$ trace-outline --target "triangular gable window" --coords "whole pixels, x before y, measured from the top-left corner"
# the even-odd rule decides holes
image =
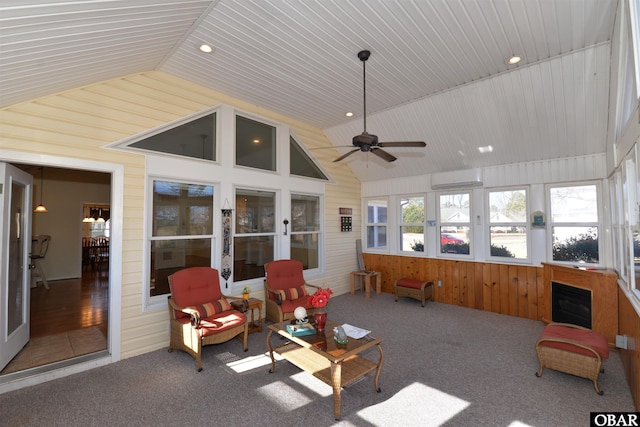
[[[322,171],[299,145],[292,136],[290,139],[290,173],[294,175],[324,180],[328,180],[327,176]]]
[[[152,151],[171,154],[193,158],[216,161],[216,112],[205,116],[128,145],[132,147]]]

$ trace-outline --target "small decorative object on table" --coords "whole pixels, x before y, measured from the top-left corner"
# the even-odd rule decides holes
[[[320,288],[313,294],[309,298],[309,305],[315,308],[314,314],[314,318],[315,326],[318,332],[324,332],[325,327],[327,318],[327,314],[326,307],[333,292],[330,288]]]
[[[242,291],[242,296],[244,300],[248,300],[250,297],[250,288],[249,286],[245,286]]]
[[[300,306],[294,310],[294,316],[296,319],[297,323],[301,324],[306,323],[308,322],[307,313],[306,309],[304,307]]]
[[[334,328],[334,339],[337,343],[341,345],[344,345],[348,344],[348,337],[343,327],[339,326]]]

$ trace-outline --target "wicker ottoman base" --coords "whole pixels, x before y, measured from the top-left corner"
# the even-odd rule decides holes
[[[425,304],[425,301],[429,299],[433,300],[433,282],[429,281],[421,281],[417,279],[411,279],[403,278],[395,281],[394,285],[395,301],[397,302],[399,297],[409,297],[421,301],[423,308]]]
[[[602,368],[603,359],[608,358],[608,349],[605,337],[586,328],[570,324],[552,323],[546,327],[536,345],[536,349],[540,365],[539,371],[535,373],[539,378],[546,367],[558,371],[592,380],[595,390],[599,395],[603,394],[598,385],[599,372],[605,372]]]

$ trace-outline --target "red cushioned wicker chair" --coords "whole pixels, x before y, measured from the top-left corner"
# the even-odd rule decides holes
[[[305,282],[302,263],[296,260],[279,260],[270,262],[265,265],[265,270],[266,276],[264,282],[266,306],[266,313],[265,318],[275,323],[279,323],[288,320],[294,319],[293,311],[300,306],[305,307],[308,311],[312,310],[309,304],[309,297],[310,293],[305,287],[314,288],[314,292],[319,287]]]
[[[244,351],[248,350],[248,324],[246,315],[232,308],[227,299],[242,299],[233,297],[226,297],[221,293],[218,270],[207,267],[191,267],[176,272],[168,278],[172,295],[168,299],[170,318],[170,341],[168,351],[171,352],[175,349],[183,350],[195,358],[197,371],[202,371],[201,354],[204,345],[223,343],[235,337],[242,341]]]

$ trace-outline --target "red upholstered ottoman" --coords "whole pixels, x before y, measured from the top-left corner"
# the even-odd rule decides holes
[[[433,300],[433,282],[429,281],[422,281],[417,279],[401,278],[394,281],[395,301],[397,302],[399,297],[410,297],[421,301],[423,308],[427,299]]]
[[[603,394],[598,385],[598,377],[600,372],[605,372],[602,368],[603,359],[607,359],[609,355],[609,348],[605,336],[581,326],[563,323],[551,323],[545,327],[536,343],[536,349],[541,369],[535,374],[540,378],[545,367],[592,380],[597,394]]]

